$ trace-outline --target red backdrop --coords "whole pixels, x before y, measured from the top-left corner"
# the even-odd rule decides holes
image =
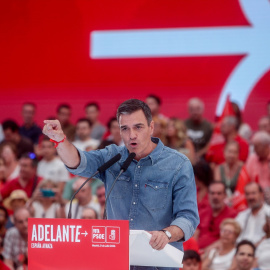
[[[190,97],[197,96],[203,99],[206,104],[205,116],[210,120],[214,120],[217,103],[222,89],[231,72],[245,56],[244,54],[228,55],[165,57],[155,57],[112,59],[90,59],[89,54],[90,42],[89,37],[92,30],[176,28],[212,27],[226,27],[249,26],[250,24],[244,15],[238,0],[193,0],[189,1],[181,0],[139,0],[135,1],[83,0],[27,0],[0,1],[0,27],[1,31],[0,54],[1,93],[0,104],[1,110],[0,121],[9,118],[14,118],[21,124],[20,112],[22,103],[26,101],[33,101],[38,105],[37,120],[40,125],[45,118],[55,115],[56,106],[61,102],[67,102],[71,104],[73,109],[73,121],[84,115],[83,106],[90,101],[99,101],[102,111],[101,120],[105,121],[114,114],[118,104],[128,98],[137,98],[144,99],[148,93],[155,93],[161,97],[163,102],[162,112],[169,116],[187,117],[187,101]],[[255,128],[259,117],[266,114],[266,104],[270,97],[270,70],[259,79],[248,98],[244,111],[244,119]],[[241,91],[241,85],[235,91]],[[199,40],[196,46],[201,46]]]

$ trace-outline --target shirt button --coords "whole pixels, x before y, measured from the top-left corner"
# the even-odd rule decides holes
[[[140,168],[140,166],[137,167]]]
[[[136,187],[139,185],[135,184],[135,188]]]
[[[133,202],[134,206],[136,203],[137,202]]]
[[[133,221],[133,219],[130,220]]]
[[[155,188],[158,188],[158,186],[155,186]]]

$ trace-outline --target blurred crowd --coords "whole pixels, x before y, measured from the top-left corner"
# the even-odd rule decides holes
[[[193,166],[197,190],[197,199],[200,223],[193,237],[184,244],[184,270],[231,270],[270,269],[270,127],[270,102],[266,104],[265,115],[261,117],[255,131],[243,120],[238,104],[228,101],[222,116],[214,124],[204,118],[204,102],[196,97],[189,100],[187,106],[189,118],[168,117],[161,113],[162,105],[161,99],[155,95],[149,95],[145,101],[151,109],[154,122],[154,137],[160,138],[165,145],[182,153],[189,158]],[[12,119],[6,119],[0,126],[0,242],[1,252],[0,269],[27,269],[27,242],[28,236],[27,223],[28,217],[43,218],[67,218],[69,203],[73,193],[79,188],[86,179],[70,174],[56,152],[55,144],[42,134],[42,129],[35,122],[36,105],[27,101],[22,107],[22,126]],[[71,122],[72,107],[68,104],[59,104],[55,116],[48,119],[58,119],[68,140],[81,150],[90,151],[103,148],[111,144],[123,145],[117,120],[114,116],[105,125],[99,121],[100,108],[97,102],[85,104],[85,117],[78,119],[76,123]],[[81,219],[102,219],[105,205],[105,187],[98,178],[94,178],[76,195],[72,210],[72,218]]]

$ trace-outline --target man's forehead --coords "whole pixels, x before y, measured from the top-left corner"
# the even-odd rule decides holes
[[[129,125],[146,124],[147,122],[147,120],[142,110],[139,110],[129,114],[121,114],[119,117],[119,125],[121,126],[125,125]]]

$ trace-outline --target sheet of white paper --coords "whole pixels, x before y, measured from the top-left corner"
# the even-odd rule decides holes
[[[183,252],[168,244],[166,245],[164,249],[159,251],[152,249],[149,243],[151,236],[148,232],[141,230],[130,230],[129,242],[130,250],[130,265],[146,266],[169,267],[175,267],[179,268],[182,267],[182,261],[184,253]]]

